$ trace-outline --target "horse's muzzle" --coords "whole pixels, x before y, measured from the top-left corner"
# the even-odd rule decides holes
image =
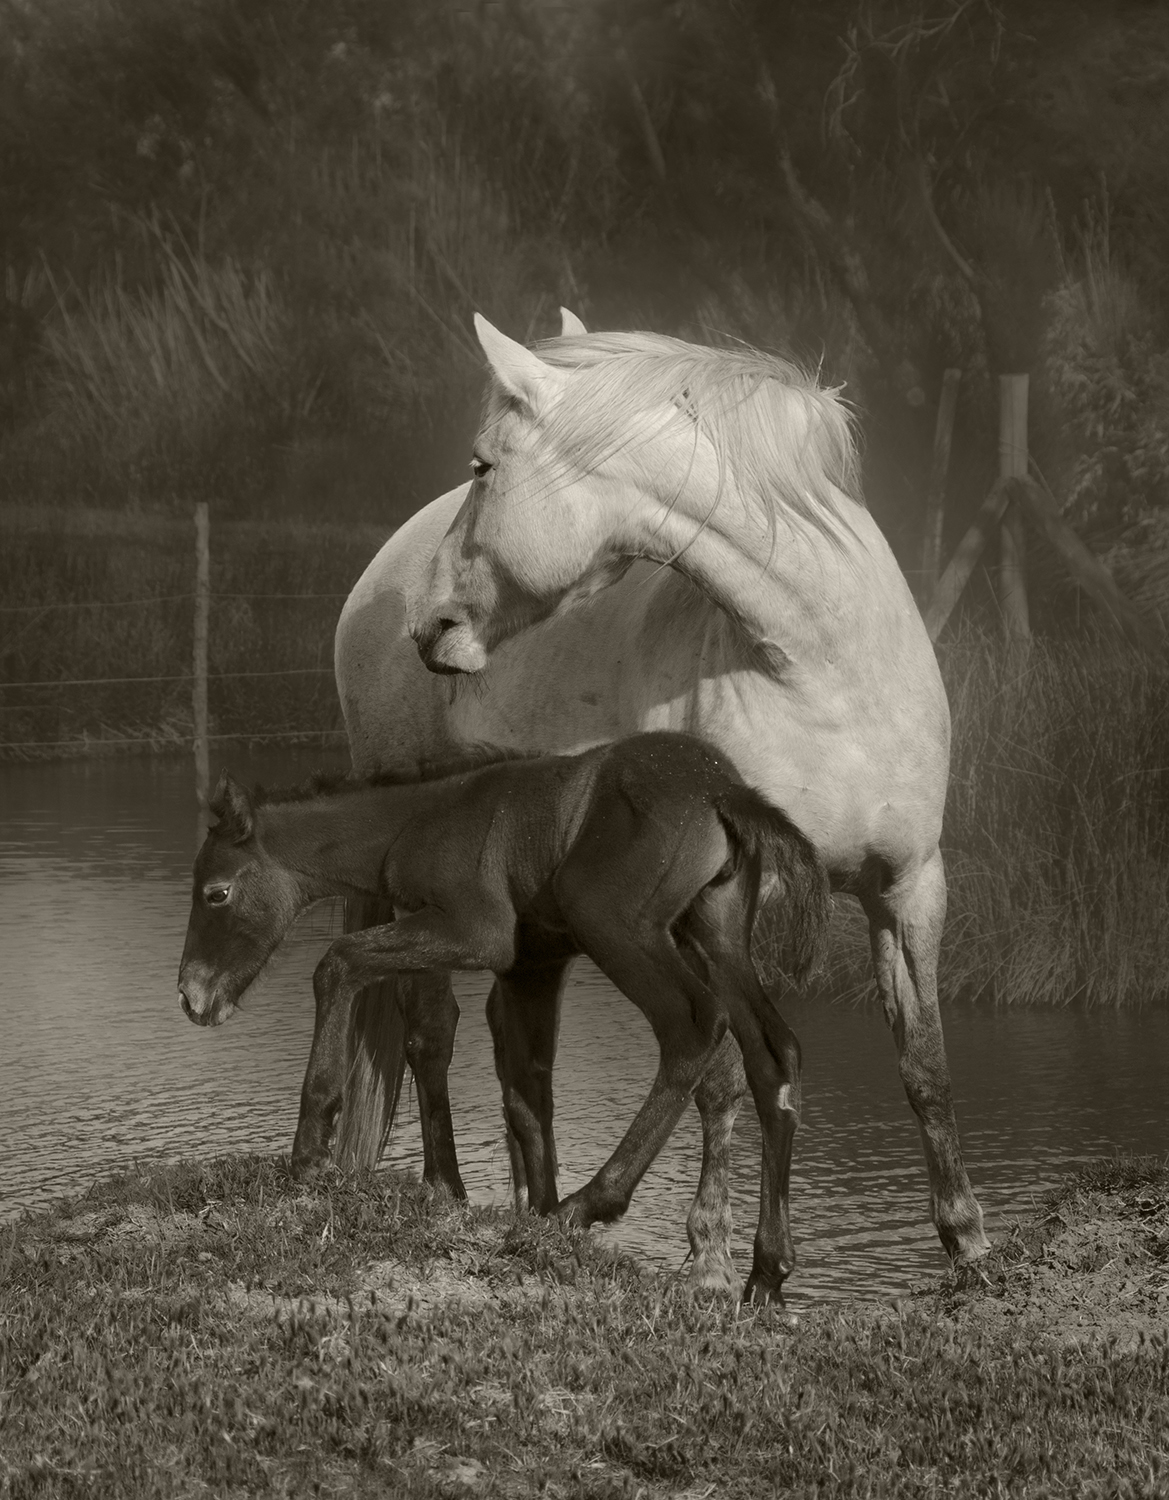
[[[411,627],[411,634],[417,646],[422,663],[433,673],[448,675],[477,673],[485,667],[488,653],[475,637],[469,622],[438,617],[430,621]]]

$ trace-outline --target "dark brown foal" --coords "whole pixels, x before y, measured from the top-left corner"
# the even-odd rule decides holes
[[[399,971],[489,969],[497,975],[490,1006],[505,1112],[531,1207],[581,1225],[619,1217],[692,1096],[731,1065],[718,1052],[728,1027],[738,1041],[763,1133],[761,1209],[748,1297],[776,1301],[794,1262],[787,1203],[792,1141],[799,1118],[799,1044],[769,1001],[750,958],[751,935],[762,891],[782,908],[786,969],[798,978],[814,963],[829,915],[827,876],[812,847],[785,815],[745,786],[707,744],[686,735],[659,731],[570,756],[502,760],[430,781],[384,781],[255,800],[225,777],[214,804],[219,822],[197,856],[192,913],[179,981],[187,1014],[207,1025],[225,1019],[300,909],[327,894],[380,894],[393,902],[397,920],[336,938],[314,973],[317,1019],[293,1151],[293,1171],[306,1175],[324,1166],[345,1080],[351,1010],[357,993]],[[647,1016],[660,1048],[659,1068],[648,1097],[612,1156],[583,1189],[558,1201],[551,1079],[560,997],[570,961],[586,953]],[[424,1021],[406,1012],[407,1035]]]

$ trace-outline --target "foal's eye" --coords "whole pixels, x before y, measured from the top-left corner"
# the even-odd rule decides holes
[[[474,478],[478,479],[482,478],[490,471],[493,465],[477,455],[473,457],[470,465]]]
[[[206,902],[212,906],[221,906],[227,903],[231,890],[231,885],[222,885],[207,888],[204,893]]]

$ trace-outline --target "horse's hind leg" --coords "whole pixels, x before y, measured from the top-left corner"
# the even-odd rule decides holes
[[[702,1123],[703,1139],[702,1165],[698,1189],[686,1223],[692,1258],[689,1280],[692,1287],[726,1291],[737,1297],[742,1284],[733,1266],[731,1251],[732,1216],[729,1191],[730,1173],[730,1145],[734,1125],[747,1087],[741,1051],[732,1034],[725,1034],[693,1094]]]
[[[557,1207],[557,1162],[553,1126],[552,1074],[558,1038],[560,1007],[571,958],[561,957],[552,962],[520,964],[497,978],[488,1003],[488,1017],[492,1032],[497,1074],[500,1079],[517,1208],[528,1206],[540,1213],[549,1213]]]
[[[870,920],[875,971],[887,1021],[895,1034],[901,1078],[920,1127],[931,1187],[931,1214],[945,1251],[958,1263],[972,1263],[990,1250],[981,1212],[962,1160],[937,998],[937,959],[946,903],[944,871],[939,851],[931,859],[882,891],[874,884],[860,894]]]

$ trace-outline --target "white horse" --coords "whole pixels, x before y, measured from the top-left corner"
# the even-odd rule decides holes
[[[528,350],[476,316],[476,330],[494,375],[472,461],[473,481],[424,507],[387,542],[353,590],[338,624],[335,668],[355,766],[359,771],[477,741],[532,750],[569,751],[649,728],[682,728],[706,737],[813,839],[838,889],[858,897],[870,921],[876,978],[924,1145],[933,1221],[948,1255],[971,1263],[990,1248],[959,1146],[937,998],[935,969],[947,898],[939,840],[948,773],[950,722],[945,690],[921,618],[888,544],[856,494],[855,447],[842,403],[785,361],[753,351],[707,348],[645,333],[590,334],[568,314],[563,336]],[[695,1093],[705,1128],[702,1181],[688,1223],[698,1279],[731,1286],[726,1144],[744,1086],[740,1059],[725,1052]],[[432,986],[431,1031],[404,1039],[418,1089],[427,1178],[461,1194],[445,1087],[458,1010],[443,976],[401,976],[400,982]],[[488,1009],[497,1035],[502,1012],[525,1004],[496,985]],[[550,1073],[556,1029],[531,1041]]]

